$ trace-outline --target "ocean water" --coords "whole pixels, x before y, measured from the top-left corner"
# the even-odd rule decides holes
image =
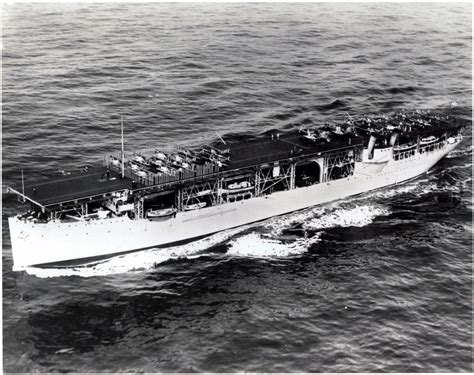
[[[3,363],[5,372],[195,372],[394,371],[401,372],[472,371],[472,131],[468,128],[463,143],[428,173],[411,182],[301,211],[217,234],[187,245],[120,256],[89,268],[61,270],[30,269],[26,272],[13,272],[7,217],[23,209],[13,196],[3,194]],[[2,166],[3,187],[20,181],[22,168],[26,179],[58,175],[58,171],[101,163],[104,154],[120,149],[120,116],[124,116],[126,149],[147,148],[179,141],[191,145],[206,143],[222,134],[259,134],[270,129],[288,129],[342,120],[346,114],[387,113],[397,108],[446,109],[456,102],[453,114],[471,121],[471,4],[350,3],[252,4],[36,4],[2,5],[3,51]]]

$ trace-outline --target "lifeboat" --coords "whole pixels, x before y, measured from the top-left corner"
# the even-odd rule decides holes
[[[185,208],[186,211],[189,211],[199,209],[204,207],[208,204],[205,202],[198,202],[198,203],[187,205]]]
[[[146,215],[147,218],[152,219],[159,219],[168,218],[175,215],[177,211],[176,209],[171,207],[172,208],[157,209],[153,210],[151,209],[147,210]]]
[[[220,190],[221,194],[234,194],[249,191],[251,190],[255,187],[249,183],[251,182],[246,181],[242,181],[244,182],[228,184],[227,189],[222,189]]]
[[[197,196],[203,196],[211,194],[211,190],[209,189],[201,191],[200,191],[195,194]]]
[[[438,138],[434,136],[428,136],[430,137],[422,138],[420,141],[420,145],[427,145],[435,142],[438,141],[439,138]]]
[[[403,145],[395,146],[393,148],[393,151],[398,152],[396,151],[400,151],[402,152],[411,150],[415,148],[416,148],[416,144],[407,144]]]

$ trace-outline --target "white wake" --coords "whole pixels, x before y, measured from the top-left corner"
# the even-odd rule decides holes
[[[373,222],[376,217],[389,215],[390,211],[382,206],[375,205],[371,204],[347,208],[342,204],[334,203],[321,208],[316,208],[268,220],[263,226],[271,231],[267,234],[254,232],[240,236],[231,240],[229,244],[228,254],[236,256],[241,256],[261,258],[277,258],[293,256],[304,253],[314,244],[320,241],[321,231],[309,237],[306,230],[310,230],[315,231],[338,227],[360,227],[365,226]],[[298,224],[300,224],[306,236],[293,240],[286,240],[277,238],[284,230]]]

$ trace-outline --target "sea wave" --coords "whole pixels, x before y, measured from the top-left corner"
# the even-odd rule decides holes
[[[348,207],[347,203],[338,202],[321,207],[290,214],[267,220],[263,226],[270,233],[262,233],[254,232],[240,236],[230,241],[228,254],[261,258],[276,258],[292,256],[304,253],[314,244],[320,241],[321,231],[332,228],[345,227],[361,227],[371,224],[377,217],[389,215],[390,209],[375,205],[367,205]],[[303,236],[299,238],[283,239],[283,232],[296,225],[301,225],[303,232]]]
[[[390,211],[387,207],[372,205],[364,205],[366,206],[347,207],[341,207],[331,212],[322,214],[318,217],[316,217],[304,222],[303,227],[306,229],[319,230],[338,227],[361,227],[371,224],[377,217],[390,215]]]
[[[316,235],[310,238],[302,238],[292,241],[282,241],[257,232],[253,232],[240,237],[239,237],[230,241],[227,253],[234,256],[239,256],[259,258],[277,258],[293,256],[306,252],[311,244],[316,243],[319,239],[319,235]]]
[[[447,155],[446,154],[446,158],[450,159],[451,158],[458,158],[470,155],[472,155],[472,150],[474,149],[474,145],[469,146],[469,147],[461,149],[457,149],[452,151]]]

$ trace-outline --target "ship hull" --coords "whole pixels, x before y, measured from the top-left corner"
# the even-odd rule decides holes
[[[285,191],[276,192],[269,195],[204,208],[192,211],[178,212],[176,216],[164,221],[157,221],[145,219],[134,220],[124,217],[68,223],[56,221],[45,223],[32,223],[13,217],[9,218],[9,223],[14,265],[14,270],[22,270],[29,266],[41,266],[47,264],[56,264],[65,266],[69,264],[86,263],[91,260],[148,248],[161,247],[195,238],[295,211],[403,182],[426,172],[461,142],[460,136],[455,143],[447,144],[442,148],[429,153],[417,154],[407,159],[395,161],[391,157],[391,148],[378,150],[377,161],[357,162],[354,175],[340,179]]]

